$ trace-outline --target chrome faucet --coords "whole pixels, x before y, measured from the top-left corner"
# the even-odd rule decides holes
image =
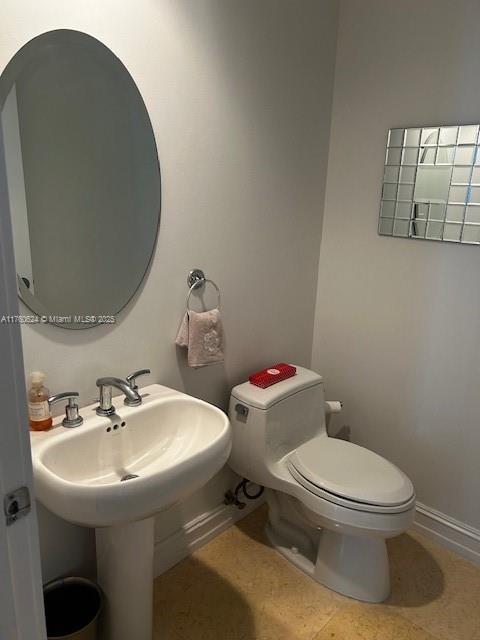
[[[50,407],[54,404],[64,399],[68,400],[65,410],[66,414],[62,422],[63,426],[68,428],[77,427],[83,424],[83,418],[80,416],[78,404],[74,400],[79,397],[79,392],[64,392],[52,396],[48,398],[48,403]]]
[[[112,403],[112,387],[119,389],[125,395],[124,404],[128,406],[137,406],[141,404],[142,398],[136,389],[133,389],[127,381],[116,377],[105,377],[97,379],[96,384],[100,391],[99,405],[96,409],[96,413],[101,416],[109,416],[115,413],[115,408]]]

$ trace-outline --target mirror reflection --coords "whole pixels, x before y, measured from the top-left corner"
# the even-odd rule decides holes
[[[155,245],[160,213],[160,175],[154,135],[144,102],[131,76],[117,57],[99,41],[83,33],[67,30],[48,32],[29,42],[16,54],[0,77],[0,149],[4,149],[9,201],[12,221],[19,292],[22,299],[34,313],[60,318],[59,324],[73,328],[86,328],[103,316],[114,316],[129,302],[145,276]]]
[[[378,231],[380,235],[384,235],[474,244],[480,244],[480,124],[455,126],[391,129],[388,134]]]

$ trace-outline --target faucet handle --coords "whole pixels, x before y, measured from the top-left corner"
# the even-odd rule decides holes
[[[143,369],[134,372],[126,376],[126,380],[132,390],[137,391],[138,391],[138,386],[136,383],[136,378],[140,376],[147,375],[151,373],[151,369]]]
[[[68,399],[68,402],[65,408],[66,415],[62,422],[62,426],[69,428],[80,426],[83,422],[83,418],[79,414],[79,406],[74,400],[80,396],[78,392],[72,391],[74,392],[63,392],[52,396],[47,399],[50,407],[61,400]]]

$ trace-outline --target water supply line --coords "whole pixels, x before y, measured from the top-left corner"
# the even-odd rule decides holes
[[[244,497],[248,500],[254,500],[260,498],[264,491],[264,487],[260,485],[256,485],[259,489],[257,491],[250,493],[247,487],[251,484],[255,485],[256,484],[244,477],[232,492],[232,490],[228,490],[225,494],[224,504],[229,505],[235,505],[239,509],[243,509],[246,507],[246,503],[240,500],[240,492],[242,492]]]

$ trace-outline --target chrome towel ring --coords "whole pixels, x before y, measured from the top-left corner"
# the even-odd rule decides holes
[[[194,290],[198,290],[205,287],[206,284],[209,283],[215,288],[218,297],[217,302],[217,308],[220,308],[221,297],[220,290],[216,283],[212,280],[205,277],[203,270],[199,269],[194,269],[189,272],[187,279],[187,283],[189,287],[189,291],[187,297],[186,304],[186,308],[188,312],[190,310],[189,305],[191,295]]]

